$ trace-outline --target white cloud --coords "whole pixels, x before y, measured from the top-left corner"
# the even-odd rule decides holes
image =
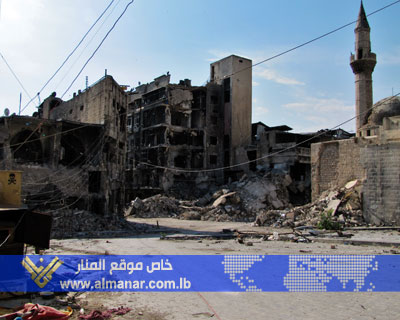
[[[252,85],[253,87],[261,85],[260,84],[260,83],[255,81],[252,81]]]
[[[298,102],[289,103],[282,106],[286,109],[295,117],[299,119],[296,124],[296,129],[301,132],[308,131],[306,132],[316,131],[322,129],[330,129],[354,117],[355,106],[337,98],[326,98],[304,97]],[[354,121],[349,122],[340,126],[346,130],[352,131],[354,127]]]
[[[304,113],[308,113],[341,112],[348,112],[354,110],[354,106],[347,103],[341,100],[333,98],[321,98],[309,97],[302,100],[304,101],[285,104],[284,107],[287,109]]]
[[[269,109],[266,107],[259,106],[255,106],[254,108],[253,106],[253,117],[257,117],[257,118],[265,116],[268,112],[269,114]]]
[[[286,85],[303,85],[306,83],[297,80],[293,78],[286,77],[279,74],[275,71],[271,69],[261,68],[260,68],[253,71],[255,77],[257,77],[271,81],[281,84]]]

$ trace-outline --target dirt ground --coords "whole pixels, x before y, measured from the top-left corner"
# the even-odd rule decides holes
[[[112,319],[180,320],[193,319],[222,319],[226,320],[259,319],[378,319],[399,319],[400,309],[400,292],[377,293],[275,293],[195,292],[181,293],[140,292],[122,293],[85,292],[68,294],[74,296],[76,309],[72,319],[78,319],[79,309],[83,308],[86,314],[93,310],[104,310],[121,306],[128,307],[133,310],[123,316],[112,316]],[[316,237],[311,243],[296,243],[288,241],[266,241],[259,235],[246,240],[242,244],[235,238],[224,240],[209,236],[219,234],[222,229],[235,229],[243,232],[268,233],[275,231],[280,233],[291,232],[284,229],[273,230],[265,227],[254,227],[250,224],[229,222],[225,223],[168,219],[129,219],[133,222],[147,224],[158,225],[158,232],[137,236],[106,238],[51,240],[51,249],[46,250],[45,254],[112,254],[156,255],[169,254],[261,254],[265,255],[308,254],[389,254],[398,253],[400,245],[399,231],[393,230],[365,231],[350,231],[358,244],[366,242],[364,245],[352,245],[348,238],[341,238],[333,235],[328,237]],[[14,306],[29,301],[55,305],[57,299],[46,300],[36,297],[0,301],[0,306]],[[251,241],[252,245],[245,244]],[[183,240],[184,235],[188,240]]]

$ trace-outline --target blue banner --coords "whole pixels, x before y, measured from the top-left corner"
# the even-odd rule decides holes
[[[0,291],[7,292],[17,291],[27,292],[50,291],[55,292],[76,291],[150,291],[245,292],[336,292],[345,291],[349,292],[368,291],[382,292],[389,291],[400,291],[400,256],[392,255],[267,255],[168,255],[162,256],[140,255],[90,255],[86,256],[66,255],[28,255],[26,256],[0,256]]]

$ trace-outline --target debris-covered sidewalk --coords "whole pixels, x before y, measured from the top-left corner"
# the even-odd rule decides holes
[[[289,200],[289,190],[294,190],[295,186],[289,175],[267,173],[263,176],[255,175],[251,177],[244,176],[240,181],[232,183],[209,193],[197,200],[188,201],[162,195],[157,195],[144,199],[136,198],[127,210],[125,215],[141,218],[170,217],[189,220],[254,222],[259,226],[287,227],[292,228],[303,226],[311,226],[323,229],[341,229],[345,227],[366,225],[362,213],[362,203],[361,199],[362,185],[358,180],[351,181],[342,188],[325,192],[318,200],[301,206],[293,207]]]

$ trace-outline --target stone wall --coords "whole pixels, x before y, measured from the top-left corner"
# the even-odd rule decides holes
[[[363,215],[366,221],[373,224],[400,225],[400,142],[381,143],[377,140],[355,138],[352,139],[313,144],[311,148],[312,176],[312,197],[315,201],[323,191],[344,186],[346,182],[356,179],[363,181]]]
[[[385,144],[369,145],[361,149],[361,154],[362,164],[366,169],[366,178],[363,184],[363,213],[366,220],[376,224],[382,223],[400,225],[400,143],[387,143]]]
[[[333,188],[342,187],[349,181],[356,179],[362,180],[365,175],[365,171],[361,164],[360,155],[360,148],[361,146],[356,138],[351,139],[331,141],[328,142],[312,144],[311,148],[312,192],[312,199],[316,200],[322,192]]]

